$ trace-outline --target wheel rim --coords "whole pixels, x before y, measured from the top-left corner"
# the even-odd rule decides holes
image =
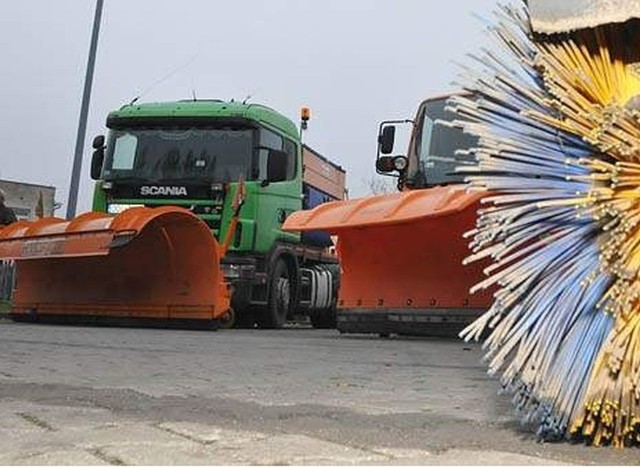
[[[290,285],[289,278],[283,275],[278,278],[276,284],[276,300],[277,306],[279,313],[283,313],[286,314],[289,308],[291,298]]]

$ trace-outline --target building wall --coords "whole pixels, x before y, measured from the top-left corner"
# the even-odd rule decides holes
[[[55,187],[4,180],[0,180],[0,188],[5,192],[6,196],[5,204],[13,210],[19,219],[34,219],[38,217],[37,213],[40,197],[42,197],[42,215],[45,217],[54,215],[55,191]]]

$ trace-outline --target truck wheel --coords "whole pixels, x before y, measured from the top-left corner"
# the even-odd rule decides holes
[[[254,310],[249,307],[246,307],[241,310],[236,311],[234,323],[234,327],[238,329],[253,329],[256,321]]]
[[[312,310],[309,316],[312,326],[317,329],[332,329],[336,327],[336,317],[335,308],[331,307],[333,308],[329,308],[318,310]]]
[[[235,323],[235,313],[233,309],[234,308],[230,308],[228,312],[220,318],[220,328],[223,329],[230,329],[234,327]]]
[[[330,272],[331,274],[333,286],[333,294],[331,306],[323,309],[314,309],[310,310],[309,315],[310,320],[313,327],[319,329],[332,329],[337,327],[337,306],[338,292],[340,284],[340,273],[339,266],[326,264],[319,267]]]
[[[259,327],[267,329],[279,329],[283,327],[286,321],[289,311],[293,294],[291,289],[292,285],[288,266],[284,259],[279,258],[276,262],[271,279],[269,293],[269,300],[266,308],[260,315],[258,321]]]

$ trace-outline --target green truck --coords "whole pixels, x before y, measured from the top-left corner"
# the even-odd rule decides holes
[[[222,260],[222,270],[232,289],[232,322],[238,327],[280,328],[297,314],[307,314],[315,327],[334,327],[339,270],[329,234],[319,231],[302,234],[283,232],[281,227],[288,215],[298,210],[312,208],[324,202],[343,199],[345,191],[345,171],[301,142],[302,131],[290,119],[264,105],[216,100],[186,100],[169,102],[130,104],[110,113],[107,118],[108,136],[98,135],[93,142],[94,151],[91,166],[91,177],[96,180],[92,210],[116,214],[134,206],[180,206],[188,209],[205,222],[219,241],[224,239],[234,214],[232,199],[242,179],[246,194],[228,253]],[[303,109],[302,128],[306,128],[309,110]]]

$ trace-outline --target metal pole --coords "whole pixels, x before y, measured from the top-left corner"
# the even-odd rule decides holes
[[[88,60],[80,115],[71,178],[67,207],[66,219],[70,219],[76,216],[76,210],[82,162],[83,148],[85,140],[87,119],[88,113],[95,61],[103,4],[103,0],[97,0],[92,33]]]

